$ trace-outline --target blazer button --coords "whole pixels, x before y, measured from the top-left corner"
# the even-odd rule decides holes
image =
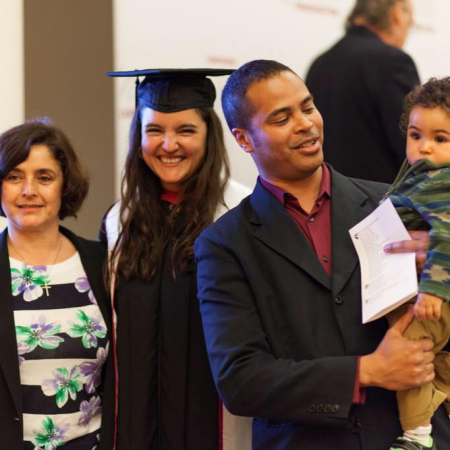
[[[324,410],[324,405],[320,403],[320,404],[317,405],[316,410],[318,413],[322,413]]]
[[[331,411],[332,413],[336,413],[338,412],[340,408],[338,404],[335,404],[331,406]]]
[[[330,413],[332,409],[332,408],[330,404],[326,404],[328,405],[325,405],[324,410],[325,413]]]
[[[338,305],[342,305],[344,301],[342,296],[339,295],[335,297],[335,303]]]
[[[359,422],[355,422],[352,427],[351,430],[352,432],[357,434],[361,432],[362,426]]]
[[[308,409],[309,413],[315,413],[316,411],[316,406],[315,404],[311,404]]]

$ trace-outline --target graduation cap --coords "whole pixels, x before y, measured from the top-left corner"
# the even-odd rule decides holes
[[[107,75],[114,77],[137,77],[136,82],[136,106],[146,106],[154,110],[161,112],[174,112],[193,108],[204,107],[212,107],[216,97],[216,93],[214,85],[211,80],[206,77],[213,76],[229,75],[235,70],[227,69],[197,68],[199,69],[151,69],[117,72],[108,72]],[[146,76],[141,83],[139,80],[139,76]]]

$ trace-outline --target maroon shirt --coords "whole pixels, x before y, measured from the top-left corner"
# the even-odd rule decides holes
[[[271,194],[275,196],[294,220],[315,252],[322,266],[330,277],[332,273],[331,230],[331,176],[329,168],[324,164],[322,164],[322,179],[317,198],[313,207],[308,214],[300,205],[296,197],[280,188],[259,177],[262,184]],[[359,382],[359,378],[360,358],[358,358],[356,376],[352,401],[355,404],[364,404],[366,396],[366,389],[360,389]]]
[[[161,198],[161,200],[165,201],[174,205],[176,205],[182,201],[182,197],[179,192],[175,191],[170,191],[163,188],[160,198]]]
[[[273,185],[260,177],[260,180],[264,187],[277,198],[297,224],[316,254],[321,264],[330,277],[332,272],[331,245],[331,176],[328,167],[324,164],[322,164],[323,175],[318,195],[312,210],[308,213],[301,207],[296,197],[280,188]]]

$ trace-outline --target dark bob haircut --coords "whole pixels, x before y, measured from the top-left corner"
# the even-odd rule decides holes
[[[59,164],[63,175],[63,182],[61,204],[59,215],[61,220],[71,216],[75,217],[88,193],[89,187],[89,176],[78,158],[68,137],[58,128],[53,125],[48,118],[29,120],[0,134],[0,184],[9,173],[29,157],[32,146],[37,145],[45,145]],[[5,215],[0,205],[0,215]]]
[[[408,128],[409,118],[411,111],[416,105],[428,109],[440,107],[450,116],[450,77],[446,77],[439,79],[432,77],[423,85],[418,85],[405,97],[404,104],[403,113],[400,119],[400,128],[404,134],[406,133]]]

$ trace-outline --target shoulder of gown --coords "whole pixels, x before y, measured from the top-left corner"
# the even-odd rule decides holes
[[[226,187],[224,197],[226,206],[222,205],[218,205],[215,215],[214,219],[217,220],[221,216],[231,209],[238,205],[243,199],[251,194],[252,190],[248,187],[240,183],[233,179],[230,179]]]

